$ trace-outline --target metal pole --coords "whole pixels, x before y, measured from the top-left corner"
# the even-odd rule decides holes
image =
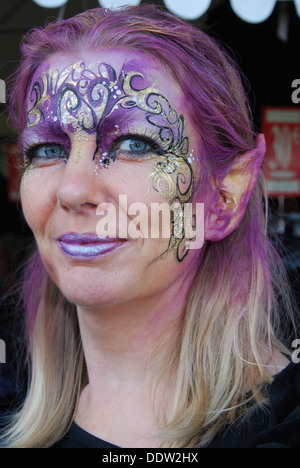
[[[65,2],[67,3],[65,3],[60,7],[58,15],[58,21],[62,21],[64,17],[66,6],[68,2],[68,0]]]

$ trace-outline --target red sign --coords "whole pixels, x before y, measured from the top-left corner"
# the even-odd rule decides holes
[[[7,143],[7,151],[8,173],[8,200],[15,203],[18,199],[19,195],[20,184],[22,175],[22,171],[20,155],[20,151],[17,143]]]
[[[280,196],[300,196],[300,108],[294,107],[264,107],[263,114],[262,130],[265,135],[266,140],[267,150],[264,162],[264,172],[266,177],[269,196],[277,197]]]

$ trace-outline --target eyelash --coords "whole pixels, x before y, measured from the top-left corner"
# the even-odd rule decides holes
[[[127,132],[121,133],[121,132],[117,135],[112,136],[108,134],[108,141],[110,141],[110,149],[111,147],[110,153],[114,155],[114,149],[119,142],[125,141],[131,139],[141,140],[143,142],[147,144],[153,149],[156,154],[160,156],[164,154],[165,152],[158,142],[157,140],[157,136],[145,130],[141,132],[133,131],[132,133],[128,128]],[[140,151],[136,153],[141,153]]]
[[[146,130],[142,132],[130,132],[128,128],[128,132],[120,132],[116,135],[107,135],[106,138],[108,145],[110,148],[109,152],[110,158],[114,156],[116,149],[117,144],[128,139],[137,139],[142,141],[152,147],[155,153],[160,156],[164,154],[165,152],[158,142],[156,136]],[[69,157],[69,151],[62,142],[51,140],[46,140],[42,142],[39,141],[28,144],[24,143],[23,150],[24,162],[31,164],[35,157],[35,153],[41,148],[48,145],[56,145],[62,148],[66,153]],[[142,154],[142,152],[136,152],[138,153]],[[41,159],[44,157],[40,157]]]
[[[68,157],[69,153],[69,152],[66,147],[62,142],[50,140],[46,140],[42,142],[39,141],[35,142],[31,142],[30,144],[24,143],[23,146],[23,156],[25,164],[29,162],[29,164],[31,164],[34,158],[34,153],[38,151],[41,148],[45,146],[49,146],[54,145],[58,146],[64,150]]]

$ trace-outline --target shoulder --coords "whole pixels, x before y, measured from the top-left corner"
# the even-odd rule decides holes
[[[253,448],[300,448],[300,364],[296,364],[291,362],[279,373],[275,376],[270,388],[270,417],[268,427],[257,435],[253,443]]]
[[[268,427],[270,415],[267,408],[256,405],[251,412],[245,418],[241,418],[232,424],[228,425],[221,429],[210,443],[205,448],[251,448],[255,437]]]
[[[287,361],[288,364],[283,369],[278,371],[279,361],[272,369],[273,379],[272,383],[267,385],[269,397],[269,402],[268,406],[264,406],[256,405],[247,417],[236,422],[220,431],[214,439],[206,448],[282,448],[300,448],[300,364],[294,364]],[[287,360],[281,359],[281,365],[285,364]]]

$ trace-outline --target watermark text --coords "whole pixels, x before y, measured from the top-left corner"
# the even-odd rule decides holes
[[[111,238],[129,238],[133,239],[142,238],[164,238],[187,239],[186,246],[187,249],[199,249],[203,246],[204,240],[204,203],[189,203],[181,204],[176,201],[171,204],[166,202],[160,203],[151,203],[149,206],[139,202],[132,203],[128,205],[127,195],[119,195],[119,203],[117,209],[114,204],[106,202],[98,204],[96,214],[102,218],[97,222],[96,230],[98,237]]]
[[[292,92],[291,98],[293,103],[295,104],[299,104],[300,102],[300,79],[294,79],[292,83],[291,87],[296,89]]]
[[[300,339],[295,339],[292,343],[292,348],[296,348],[294,352],[292,354],[292,362],[296,364],[300,363]]]
[[[5,364],[6,362],[6,346],[5,341],[0,339],[0,364]]]
[[[0,103],[5,103],[6,101],[6,85],[4,80],[0,79]]]

